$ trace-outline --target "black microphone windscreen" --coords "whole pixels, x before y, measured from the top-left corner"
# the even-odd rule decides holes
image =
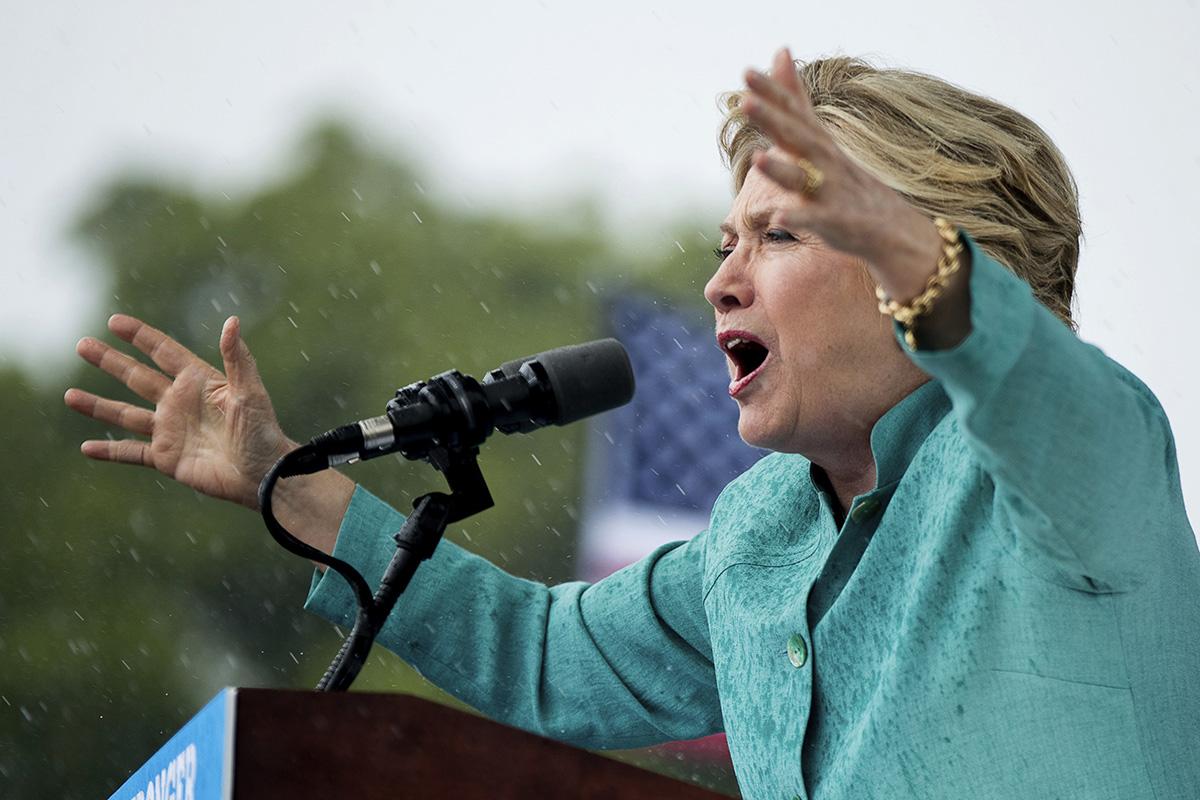
[[[505,363],[499,369],[507,376],[515,375],[524,363],[535,359],[542,365],[556,400],[557,412],[551,424],[563,425],[622,406],[633,398],[635,383],[631,362],[625,348],[614,337],[585,343],[560,347],[529,357]]]

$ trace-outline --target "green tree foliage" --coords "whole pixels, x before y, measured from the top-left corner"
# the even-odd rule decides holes
[[[147,319],[217,365],[217,335],[226,316],[237,313],[287,432],[301,440],[342,422],[379,413],[397,387],[453,366],[476,375],[514,356],[599,336],[601,295],[634,276],[663,295],[690,296],[702,325],[699,292],[710,266],[703,255],[711,246],[693,223],[653,241],[637,260],[615,254],[597,219],[577,216],[536,227],[499,213],[468,213],[427,195],[414,168],[368,148],[347,127],[323,122],[306,135],[292,174],[245,196],[207,196],[158,180],[119,179],[104,188],[73,230],[111,277],[114,296],[110,308]],[[278,549],[253,513],[197,495],[150,471],[88,461],[78,454],[79,441],[105,435],[103,427],[64,408],[60,392],[69,385],[136,402],[112,379],[83,363],[55,390],[37,391],[18,370],[0,371],[0,415],[7,421],[0,475],[6,497],[0,587],[0,797],[103,798],[223,685],[305,687],[313,685],[339,644],[336,631],[300,610],[311,573],[308,564]],[[584,442],[578,427],[490,440],[481,462],[499,505],[448,534],[517,574],[553,582],[572,578]],[[355,468],[351,476],[401,508],[439,481],[427,466],[382,459]],[[437,694],[396,658],[378,648],[355,688]]]

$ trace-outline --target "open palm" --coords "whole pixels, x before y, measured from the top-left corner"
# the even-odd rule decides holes
[[[88,440],[81,447],[83,454],[95,459],[148,466],[205,494],[257,508],[257,489],[262,477],[278,457],[296,446],[278,426],[276,415],[248,348],[240,337],[237,317],[228,319],[221,333],[220,348],[226,372],[222,373],[164,333],[135,318],[118,314],[109,319],[108,329],[152,359],[158,371],[90,336],[80,341],[76,350],[84,359],[121,381],[138,396],[154,405],[152,409],[102,397],[72,387],[63,398],[70,408],[144,439]]]

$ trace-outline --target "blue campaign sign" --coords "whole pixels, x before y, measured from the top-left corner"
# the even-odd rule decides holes
[[[232,742],[235,690],[227,688],[223,690],[186,724],[111,796],[109,800],[229,800],[231,793]]]

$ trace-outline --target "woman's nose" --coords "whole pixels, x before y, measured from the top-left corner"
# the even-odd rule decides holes
[[[719,313],[749,306],[753,301],[753,290],[744,270],[737,267],[733,262],[738,256],[731,253],[721,264],[705,286],[704,297]]]

